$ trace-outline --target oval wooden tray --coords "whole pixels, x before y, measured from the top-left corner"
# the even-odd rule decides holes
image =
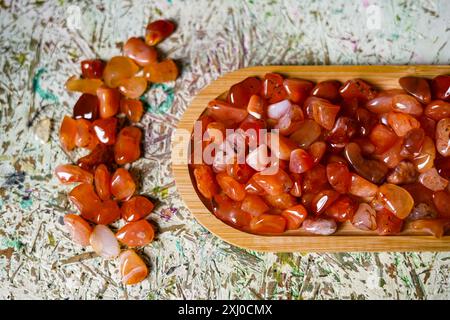
[[[179,123],[178,128],[172,140],[172,168],[178,190],[190,210],[198,221],[208,230],[225,241],[234,245],[253,250],[277,252],[334,252],[357,251],[450,251],[450,236],[446,236],[440,239],[436,239],[409,229],[404,230],[400,235],[392,236],[379,236],[372,232],[366,232],[356,229],[349,223],[342,224],[336,234],[329,236],[319,236],[303,235],[297,231],[292,231],[276,236],[259,236],[240,231],[229,226],[218,219],[207,209],[199,198],[191,181],[187,164],[180,164],[180,155],[176,150],[182,148],[187,150],[189,141],[180,142],[185,134],[192,131],[194,121],[201,115],[209,101],[224,94],[232,85],[250,76],[257,76],[262,77],[269,72],[274,72],[282,74],[287,77],[293,77],[307,79],[316,82],[331,79],[343,81],[354,78],[361,78],[382,89],[398,88],[398,78],[407,75],[415,75],[431,78],[437,75],[450,73],[450,66],[416,65],[418,66],[263,66],[246,68],[229,73],[214,81],[197,95],[188,108]]]

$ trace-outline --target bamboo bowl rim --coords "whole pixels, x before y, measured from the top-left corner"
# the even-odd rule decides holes
[[[198,222],[209,231],[228,243],[242,248],[260,251],[273,252],[331,252],[372,251],[376,252],[389,251],[450,251],[450,236],[445,236],[439,239],[411,230],[403,231],[400,235],[390,236],[380,236],[375,233],[359,230],[346,223],[341,226],[335,234],[327,236],[311,235],[294,235],[290,231],[280,235],[264,236],[247,233],[234,228],[221,221],[212,214],[198,196],[191,180],[186,158],[184,163],[180,156],[179,150],[187,150],[189,143],[194,121],[198,119],[206,107],[208,102],[226,93],[232,85],[251,76],[263,77],[265,73],[276,72],[288,77],[302,78],[316,82],[325,80],[334,79],[342,81],[354,78],[364,78],[376,86],[385,89],[398,87],[397,81],[401,76],[414,75],[430,78],[440,74],[450,74],[450,66],[442,65],[388,66],[381,65],[361,66],[345,66],[260,66],[244,68],[228,73],[212,82],[198,93],[184,113],[172,138],[172,170],[177,188],[183,200]],[[190,138],[185,137],[188,131]]]

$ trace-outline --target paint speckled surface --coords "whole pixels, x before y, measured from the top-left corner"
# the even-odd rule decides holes
[[[228,245],[209,233],[196,222],[177,194],[170,171],[170,138],[177,122],[197,92],[212,80],[229,71],[252,65],[285,64],[448,64],[450,60],[450,1],[293,1],[230,1],[133,1],[77,1],[75,5],[67,1],[4,1],[0,2],[0,254],[0,299],[180,299],[184,298],[203,299],[278,299],[282,298],[301,299],[450,299],[450,253],[404,253],[269,254],[247,251]],[[66,93],[63,84],[70,75],[79,74],[79,60],[95,57],[108,58],[119,53],[122,42],[132,35],[142,35],[147,22],[161,17],[174,19],[178,25],[177,32],[160,46],[163,53],[181,62],[182,74],[175,84],[153,88],[145,97],[149,107],[140,125],[145,131],[145,157],[133,164],[133,171],[141,176],[141,191],[161,201],[151,218],[160,228],[156,241],[139,251],[151,267],[150,276],[140,285],[126,288],[120,284],[116,261],[105,261],[71,243],[61,224],[63,214],[73,211],[66,198],[67,188],[61,187],[51,175],[56,164],[70,162],[78,155],[65,155],[58,143],[58,128],[64,114],[69,114],[78,95]],[[380,20],[374,18],[378,9]]]

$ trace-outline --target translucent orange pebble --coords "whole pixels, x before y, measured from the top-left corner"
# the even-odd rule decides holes
[[[144,246],[148,244],[153,241],[154,237],[154,229],[152,225],[146,220],[138,220],[140,221],[132,222],[128,223],[120,229],[118,231],[116,234],[116,238],[122,243],[129,247],[133,247]]]
[[[108,118],[113,116],[117,114],[119,110],[120,102],[120,94],[117,89],[113,89],[102,86],[97,89],[96,93],[99,100],[99,114],[101,118]]]
[[[111,179],[111,192],[114,197],[118,200],[125,200],[131,197],[134,193],[136,189],[136,185],[131,175],[127,170],[122,168],[118,168],[113,175]]]
[[[196,182],[197,188],[202,195],[207,199],[212,199],[214,195],[218,193],[218,186],[211,168],[204,164],[195,166],[194,173],[195,180]]]
[[[242,201],[245,197],[246,193],[243,185],[225,173],[220,173],[216,175],[217,182],[225,194],[233,200],[238,201]]]
[[[168,59],[161,62],[151,64],[143,68],[145,78],[150,82],[155,83],[160,83],[172,81],[176,80],[178,76],[178,68],[173,60]]]
[[[141,138],[142,134],[140,129],[136,127],[132,126],[128,126],[123,128],[119,133],[114,148],[114,152],[115,160],[117,164],[121,165],[132,162],[139,159],[141,153],[140,148]]]
[[[70,151],[75,148],[75,139],[77,132],[77,124],[76,120],[68,116],[65,116],[61,124],[60,130],[59,132],[59,136],[61,144],[64,150],[69,151]]]
[[[74,188],[69,194],[69,199],[77,208],[80,212],[83,218],[90,221],[95,222],[95,219],[101,204],[101,200],[95,192],[93,185],[91,184],[82,183]]]
[[[154,208],[154,204],[150,200],[143,196],[135,196],[130,199],[122,203],[121,209],[122,219],[123,219],[129,222],[136,221],[140,220],[148,216]]]
[[[109,171],[105,164],[101,164],[95,169],[94,178],[94,182],[96,191],[101,200],[107,200],[111,198],[110,183],[111,185],[111,176]]]
[[[116,131],[118,119],[114,117],[110,117],[110,118],[103,119],[99,119],[95,120],[92,124],[93,129],[96,135],[96,136],[101,143],[108,145],[114,145],[116,141]]]
[[[400,219],[405,219],[410,213],[414,205],[414,201],[411,195],[403,188],[393,184],[383,184],[378,190],[377,197],[384,206],[387,209]]]
[[[175,24],[168,20],[157,20],[148,24],[146,28],[145,40],[146,44],[151,45],[149,46],[154,46],[172,34],[175,29]]]
[[[131,285],[136,284],[142,281],[147,277],[148,273],[148,268],[144,262],[133,250],[129,249],[122,252],[119,257],[120,271],[122,278],[123,284],[127,285]]]
[[[83,169],[78,166],[70,164],[65,164],[59,165],[55,168],[55,174],[61,183],[67,184],[70,183],[82,182],[83,183],[92,184],[93,180],[93,175],[89,172]]]
[[[304,220],[305,220],[308,214],[306,209],[303,205],[299,204],[284,210],[281,214],[285,219],[286,221],[286,229],[289,230],[294,230],[299,228]]]
[[[109,60],[103,72],[103,78],[107,86],[111,88],[115,88],[119,86],[120,81],[133,77],[139,70],[139,68],[133,60],[127,57],[121,56],[115,56]]]
[[[81,216],[73,214],[66,214],[64,217],[64,224],[71,237],[72,241],[82,246],[87,246],[90,244],[89,239],[92,232],[92,229],[88,222],[84,220]]]
[[[86,147],[91,141],[91,122],[87,120],[83,119],[77,119],[76,122],[76,126],[75,145],[78,147]]]
[[[81,70],[83,78],[97,79],[101,79],[103,74],[103,71],[105,66],[105,62],[100,59],[92,59],[88,60],[85,60],[81,61]]]
[[[85,93],[89,94],[96,95],[97,89],[101,86],[103,85],[103,81],[99,79],[80,79],[75,76],[71,76],[66,82],[65,86],[68,91],[71,91]]]
[[[157,52],[155,48],[147,45],[142,39],[136,37],[132,37],[128,39],[123,48],[124,55],[134,60],[139,66],[144,66],[148,65],[157,61]]]
[[[250,230],[255,233],[262,234],[270,234],[283,233],[286,228],[286,220],[283,216],[279,215],[271,214],[263,214],[253,218],[250,223]]]
[[[142,77],[134,77],[126,79],[120,81],[119,84],[119,91],[126,97],[132,99],[136,99],[138,98],[146,91],[147,87],[147,82],[146,78]]]
[[[120,104],[120,109],[121,113],[124,113],[128,119],[132,122],[139,122],[141,119],[144,112],[144,109],[143,104],[140,100],[132,99],[121,99]]]

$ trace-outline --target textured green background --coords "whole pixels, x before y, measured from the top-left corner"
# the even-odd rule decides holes
[[[384,64],[449,63],[450,1],[257,1],[183,1],[179,0],[141,1],[14,1],[2,0],[0,7],[0,299],[36,298],[105,299],[172,299],[185,298],[206,299],[231,298],[354,299],[383,298],[450,299],[450,253],[420,253],[265,254],[242,250],[224,243],[201,227],[185,207],[177,194],[170,171],[170,138],[179,118],[197,92],[212,80],[229,71],[251,65],[286,64]],[[133,172],[141,177],[142,192],[162,201],[151,218],[161,227],[157,240],[140,251],[152,267],[149,278],[139,285],[127,288],[121,285],[116,261],[105,261],[71,243],[63,229],[60,218],[72,210],[66,198],[67,189],[59,185],[52,176],[55,165],[72,161],[77,155],[63,153],[58,142],[58,126],[64,114],[70,113],[78,95],[66,93],[63,86],[68,76],[79,73],[79,60],[99,56],[106,59],[120,53],[122,42],[132,35],[143,35],[146,22],[162,17],[173,19],[179,25],[176,33],[161,45],[162,52],[180,62],[183,68],[180,79],[164,87],[153,87],[146,96],[149,108],[141,124],[145,131],[145,157],[133,164]],[[379,25],[368,22],[375,4],[381,13]]]

